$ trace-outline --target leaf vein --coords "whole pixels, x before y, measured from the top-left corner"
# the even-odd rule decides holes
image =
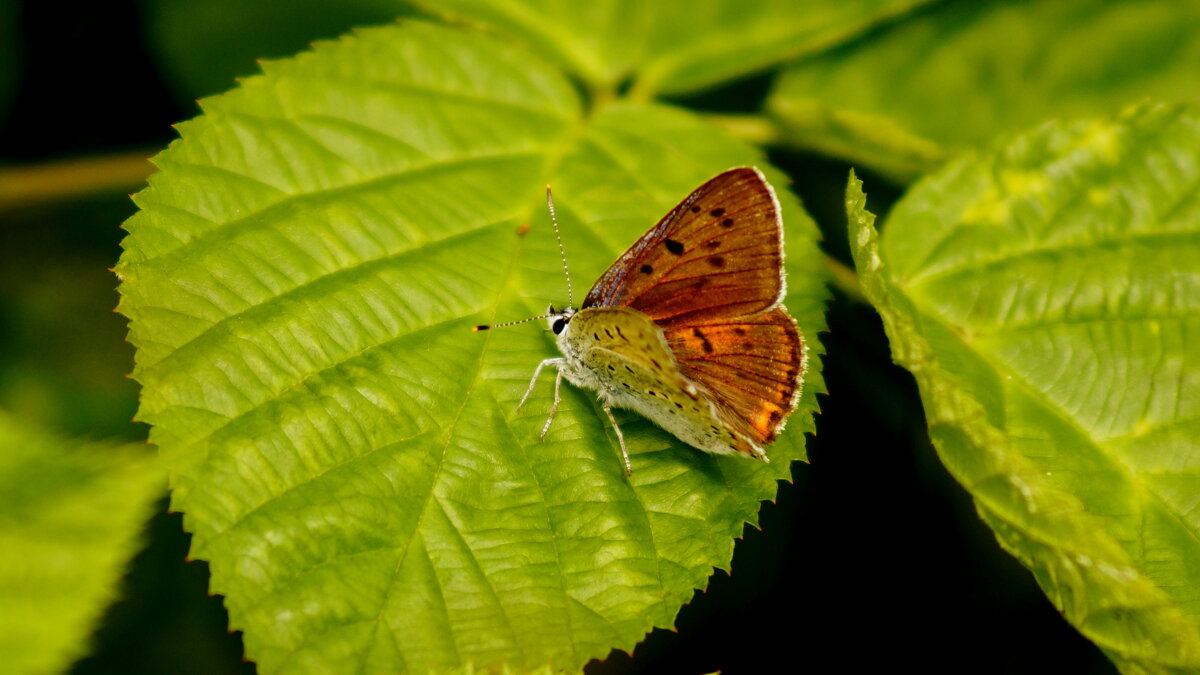
[[[388,173],[323,189],[290,195],[283,199],[263,205],[233,219],[215,223],[215,227],[205,230],[192,239],[178,246],[166,249],[148,257],[129,263],[132,267],[148,265],[180,254],[181,249],[195,247],[212,247],[214,241],[242,223],[248,227],[266,227],[266,220],[260,216],[272,210],[319,198],[324,198],[341,193],[373,188],[394,181],[403,181],[443,172],[449,172],[462,167],[522,158],[537,158],[542,154],[535,150],[519,150],[482,154],[444,159]],[[195,250],[189,250],[187,255],[198,255]]]

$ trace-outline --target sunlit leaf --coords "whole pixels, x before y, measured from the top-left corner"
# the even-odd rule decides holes
[[[245,631],[246,653],[264,672],[411,671],[468,666],[575,669],[615,648],[630,650],[653,626],[666,626],[716,567],[728,567],[734,540],[802,451],[821,378],[812,368],[803,401],[767,464],[701,454],[632,414],[620,417],[633,457],[634,477],[625,479],[613,437],[591,393],[567,387],[551,435],[537,442],[553,388],[547,377],[521,413],[514,410],[536,363],[556,352],[542,324],[472,334],[471,325],[530,316],[566,299],[562,267],[545,210],[544,185],[552,183],[577,294],[659,217],[703,180],[733,165],[759,164],[779,187],[788,233],[790,307],[806,333],[815,365],[826,283],[812,223],[758,155],[684,112],[662,106],[622,105],[584,113],[576,92],[559,72],[521,50],[465,32],[418,23],[364,31],[266,69],[229,94],[203,102],[205,116],[180,126],[181,139],[155,160],[162,170],[140,195],[118,272],[143,392],[141,411],[172,470],[172,506],[184,512],[195,556],[211,562],[212,591],[225,595],[232,628]]]
[[[1050,124],[989,152],[955,161],[914,188],[890,215],[882,241],[878,241],[857,180],[852,178],[847,197],[854,254],[864,292],[883,316],[895,359],[916,376],[938,456],[971,494],[1002,546],[1023,562],[1064,616],[1128,672],[1196,672],[1200,660],[1200,349],[1200,110],[1195,104],[1139,106],[1116,119]]]

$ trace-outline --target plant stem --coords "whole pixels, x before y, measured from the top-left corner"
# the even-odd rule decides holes
[[[137,189],[155,169],[147,159],[158,149],[139,149],[114,154],[58,160],[38,164],[0,168],[0,210],[119,190],[127,192]]]
[[[845,264],[826,255],[823,259],[826,266],[830,271],[832,275],[831,283],[833,287],[845,294],[852,301],[864,303],[869,303],[860,287],[857,276],[856,271]]]
[[[711,114],[704,116],[706,120],[723,129],[730,135],[745,142],[762,147],[775,144],[779,141],[779,132],[776,126],[769,118],[759,115],[731,115]]]

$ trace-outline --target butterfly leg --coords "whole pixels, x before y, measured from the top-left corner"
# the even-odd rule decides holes
[[[560,373],[559,378],[561,381],[561,367],[565,363],[565,359],[561,358],[552,358],[541,361],[537,366],[530,380],[528,387],[517,406],[516,411],[521,409],[534,389],[538,379],[544,367],[548,366],[554,366]],[[558,398],[556,385],[555,408],[557,407]]]
[[[630,458],[625,443],[622,433],[613,415],[611,407],[607,401],[602,401],[603,408],[606,413],[615,432],[620,446],[624,463],[625,473],[627,477],[632,476],[632,470]]]
[[[539,440],[543,440],[550,428],[556,413],[560,400],[560,395],[561,383],[564,377],[563,372],[559,367],[556,375],[554,394],[554,399],[547,418],[539,436]]]

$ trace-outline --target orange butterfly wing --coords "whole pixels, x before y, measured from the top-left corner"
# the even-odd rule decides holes
[[[802,338],[794,320],[781,305],[754,315],[710,322],[676,326],[664,332],[684,377],[706,387],[718,405],[719,416],[736,431],[760,445],[771,443],[796,405],[806,361]]]
[[[742,435],[759,445],[772,442],[796,403],[805,364],[804,344],[795,322],[780,303],[784,290],[782,270],[782,227],[776,195],[756,168],[735,168],[712,178],[681,202],[610,267],[589,292],[582,307],[627,307],[644,313],[662,328],[683,375],[708,390],[723,420]],[[754,455],[750,448],[737,448]]]

